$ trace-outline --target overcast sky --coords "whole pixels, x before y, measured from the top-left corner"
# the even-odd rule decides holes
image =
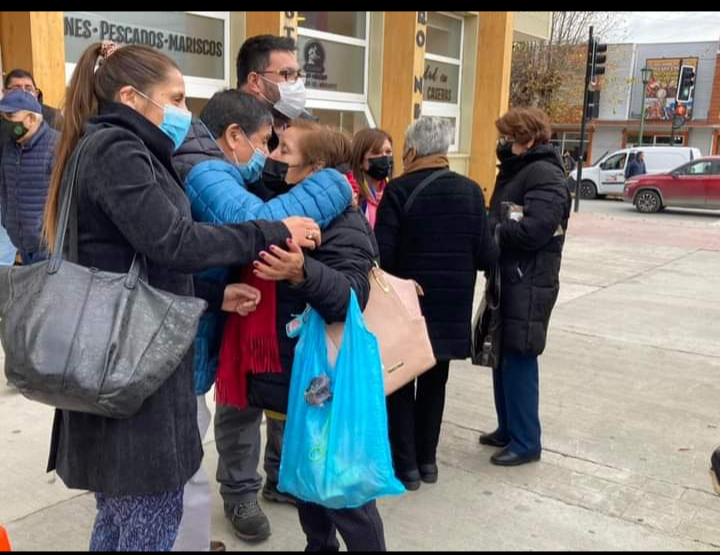
[[[624,37],[622,42],[644,43],[649,42],[695,42],[720,40],[720,11],[713,12],[625,12],[624,22],[621,26]],[[606,38],[614,43],[618,40],[614,37]]]

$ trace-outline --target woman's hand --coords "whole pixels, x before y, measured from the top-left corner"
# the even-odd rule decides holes
[[[261,300],[261,292],[257,289],[251,286],[244,284],[231,284],[225,287],[224,300],[222,306],[222,310],[228,312],[236,313],[242,316],[246,316],[255,311]]]
[[[294,240],[288,240],[288,251],[272,246],[269,253],[264,251],[260,253],[261,261],[254,262],[254,274],[261,279],[269,281],[288,281],[293,284],[298,285],[305,281],[304,259],[304,255],[299,245]]]
[[[299,249],[306,248],[313,250],[321,245],[321,232],[318,224],[311,219],[299,217],[291,217],[282,221],[290,232],[293,243],[297,244]]]

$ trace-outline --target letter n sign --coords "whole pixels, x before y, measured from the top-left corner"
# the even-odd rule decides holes
[[[413,68],[414,77],[413,80],[413,120],[416,120],[421,116],[422,110],[425,63],[425,52],[427,36],[427,12],[418,10],[417,14],[415,28],[415,42]]]

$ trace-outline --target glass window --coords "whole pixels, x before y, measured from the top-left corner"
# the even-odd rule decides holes
[[[675,136],[675,137],[660,135],[655,135],[653,144],[658,145],[667,145],[671,146],[676,145],[680,145],[684,144],[684,136]]]
[[[310,29],[318,31],[362,39],[366,38],[366,12],[342,12],[344,11],[326,12],[298,11],[298,24],[300,28]]]
[[[298,54],[300,66],[307,76],[306,86],[311,89],[317,89],[327,91],[364,94],[365,64],[365,47],[318,39],[300,35],[298,39]]]
[[[446,121],[450,123],[451,129],[451,135],[453,138],[451,145],[451,149],[458,146],[455,143],[457,135],[457,118],[451,117],[442,117],[441,119]]]
[[[363,129],[370,127],[367,118],[364,112],[354,111],[318,109],[310,109],[309,111],[315,116],[319,118],[319,122],[325,125],[336,127],[352,135]]]
[[[681,135],[676,136],[672,139],[670,135],[644,135],[643,144],[642,146],[661,145],[684,145],[686,139]],[[637,147],[641,146],[639,140],[639,134],[628,134],[626,144],[627,147]]]
[[[712,175],[712,161],[701,161],[690,165],[686,167],[685,172],[688,175]]]
[[[435,12],[428,12],[427,36],[423,82],[423,103],[422,114],[441,117],[451,123],[453,130],[453,141],[450,148],[451,152],[458,152],[462,75],[462,48],[464,19]]]
[[[457,59],[461,59],[462,37],[462,20],[435,12],[428,12],[426,52],[432,54]]]
[[[620,153],[615,155],[608,158],[601,166],[602,170],[619,170],[624,169],[627,153]]]
[[[423,83],[423,99],[426,101],[451,103],[456,105],[459,101],[460,66],[432,60],[426,58],[425,63],[425,69]]]

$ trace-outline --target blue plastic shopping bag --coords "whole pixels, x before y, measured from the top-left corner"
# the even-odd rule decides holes
[[[356,296],[352,291],[342,342],[335,367],[329,365],[324,320],[315,310],[309,311],[302,329],[293,364],[287,419],[285,428],[279,479],[279,490],[293,495],[302,500],[335,509],[359,507],[379,497],[402,494],[406,491],[394,474],[390,447],[381,360],[377,338],[367,330]]]

